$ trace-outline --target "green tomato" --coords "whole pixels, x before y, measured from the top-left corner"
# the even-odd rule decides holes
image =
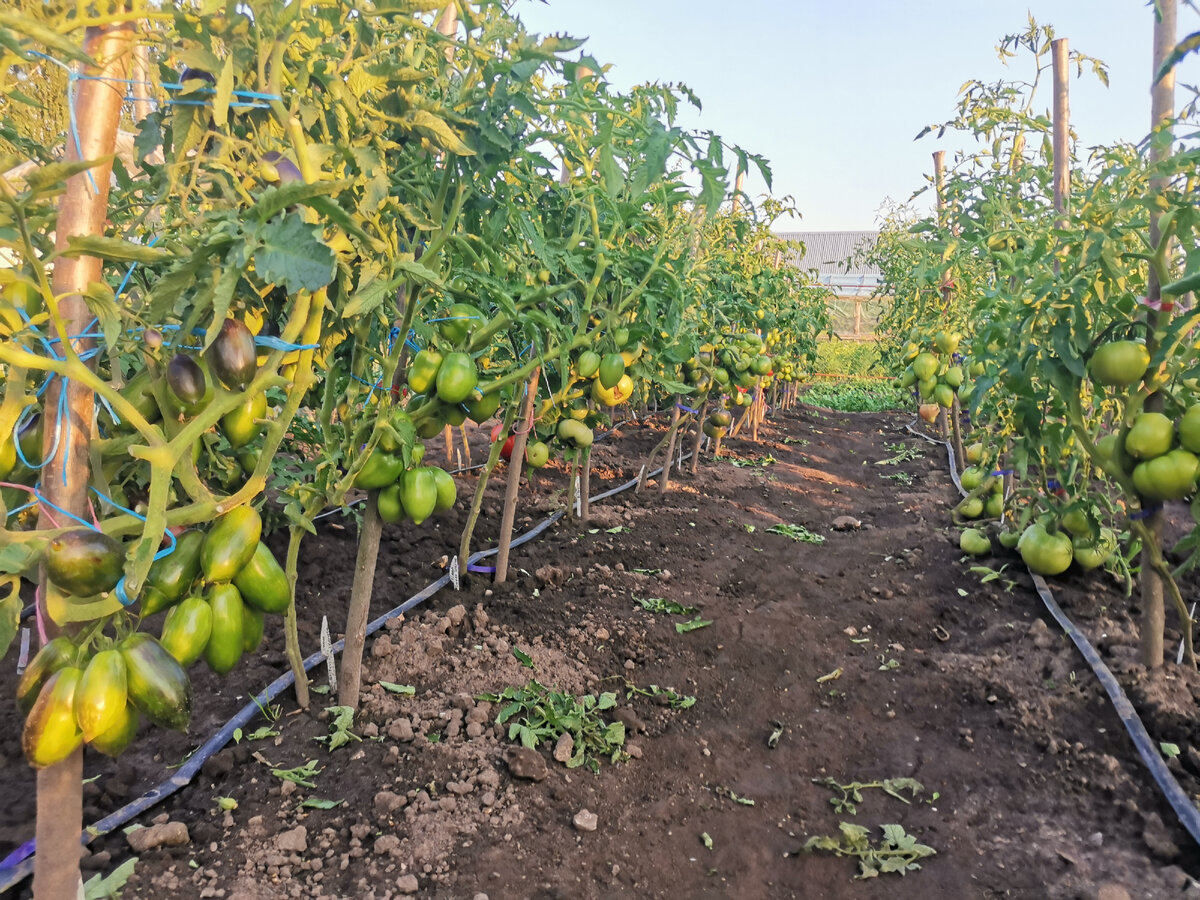
[[[964,530],[960,536],[959,546],[963,552],[973,556],[981,556],[991,553],[991,544],[985,533],[978,529],[970,528]]]
[[[1096,350],[1089,362],[1089,370],[1093,379],[1100,384],[1116,387],[1126,387],[1142,379],[1150,362],[1150,355],[1145,345],[1135,341],[1113,341],[1103,345]]]
[[[1073,559],[1073,548],[1071,540],[1067,535],[1060,533],[1051,533],[1038,521],[1027,527],[1017,543],[1017,549],[1026,565],[1035,573],[1043,576],[1060,574],[1068,569]]]
[[[1112,529],[1102,528],[1098,537],[1094,542],[1088,537],[1076,537],[1073,542],[1073,549],[1074,561],[1082,570],[1089,571],[1095,569],[1105,564],[1115,551],[1117,544],[1117,538]]]
[[[1158,501],[1181,499],[1193,491],[1200,462],[1196,455],[1180,447],[1162,455],[1138,464],[1133,470],[1132,477],[1135,486],[1141,496],[1148,499]]]
[[[1170,449],[1174,435],[1174,425],[1168,417],[1159,412],[1144,412],[1137,415],[1124,443],[1125,450],[1133,457],[1139,459],[1150,459],[1163,455]]]

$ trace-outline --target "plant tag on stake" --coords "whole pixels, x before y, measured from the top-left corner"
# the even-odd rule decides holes
[[[574,514],[577,518],[581,517],[582,511],[582,502],[580,478],[577,475],[574,481]]]
[[[320,637],[321,652],[326,661],[329,686],[331,694],[335,694],[337,690],[337,677],[327,616],[323,616]]]
[[[29,661],[30,639],[30,629],[27,627],[22,627],[21,634],[20,648],[16,672],[18,676],[23,674]]]
[[[451,558],[448,568],[448,574],[453,588],[457,591],[461,590],[460,577],[460,569],[457,555]]]

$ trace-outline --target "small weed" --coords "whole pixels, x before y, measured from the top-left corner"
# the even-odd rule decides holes
[[[677,622],[675,625],[676,632],[681,634],[697,630],[714,624],[712,620],[705,620],[697,617],[687,622]]]
[[[347,706],[333,706],[325,709],[331,716],[329,735],[314,737],[315,741],[327,744],[327,750],[331,752],[353,741],[362,741],[361,737],[350,731],[354,717],[354,708]]]
[[[825,536],[811,532],[805,526],[797,524],[786,524],[780,523],[767,529],[767,533],[784,535],[794,541],[816,544],[823,544],[826,540]]]
[[[991,582],[999,581],[1004,588],[1006,592],[1011,593],[1013,589],[1017,585],[1016,581],[1005,576],[1004,572],[1008,568],[1008,564],[1003,564],[998,571],[986,566],[980,565],[970,567],[968,571],[972,573],[980,576],[980,584],[987,584]]]
[[[380,680],[378,684],[388,692],[404,695],[415,695],[415,687],[410,685],[403,685]]]
[[[882,874],[896,873],[902,875],[922,868],[918,861],[937,854],[933,848],[917,842],[916,838],[906,833],[903,827],[897,824],[889,824],[881,826],[883,837],[878,844],[871,844],[869,829],[850,823],[843,822],[839,824],[840,837],[816,836],[808,839],[802,849],[806,852],[821,850],[831,852],[840,857],[853,857],[858,859],[860,870],[855,879],[875,878]]]
[[[729,788],[722,786],[710,786],[710,788],[716,795],[730,799],[738,804],[752,807],[756,805],[754,800],[750,798],[741,796]]]
[[[911,486],[914,482],[914,478],[910,473],[903,471],[887,474],[882,474],[880,478],[893,481],[904,486]]]
[[[84,900],[108,900],[119,897],[122,890],[133,873],[138,860],[136,856],[124,862],[107,875],[99,873],[90,878],[82,887]]]
[[[311,789],[317,787],[312,780],[323,770],[318,767],[315,760],[310,760],[304,765],[288,769],[272,768],[271,771],[273,775],[286,781],[291,781],[299,786]]]
[[[892,797],[910,805],[910,799],[903,796],[906,790],[913,799],[924,790],[924,786],[914,779],[905,777],[868,782],[853,782],[842,784],[832,777],[821,779],[812,779],[813,783],[826,787],[836,794],[829,800],[837,814],[857,815],[857,804],[864,802],[862,791],[874,789],[880,790]]]
[[[639,598],[633,595],[632,599],[645,610],[652,613],[674,615],[692,615],[698,612],[698,608],[693,606],[686,606],[674,601],[669,601],[662,598]]]
[[[640,688],[631,682],[625,682],[627,700],[636,695],[644,696],[652,698],[665,698],[667,706],[674,709],[687,709],[694,705],[697,697],[688,695],[681,695],[672,689],[664,689],[652,684],[646,689]]]
[[[768,454],[756,459],[731,459],[732,465],[739,468],[756,467],[764,468],[779,462],[772,456]]]
[[[899,661],[893,658],[889,658],[882,654],[877,657],[880,663],[879,670],[882,671],[888,671],[896,669],[900,667]]]
[[[299,804],[300,808],[327,810],[335,808],[343,804],[345,800],[332,800],[316,798],[307,798]]]
[[[511,652],[514,657],[525,667],[531,669],[535,669],[536,667],[531,656],[527,653],[519,649],[514,647]]]
[[[625,729],[622,722],[606,723],[600,713],[616,706],[616,694],[612,692],[577,697],[551,689],[532,680],[523,687],[509,686],[502,694],[483,694],[479,699],[503,704],[497,717],[497,724],[509,723],[508,739],[520,741],[524,747],[535,748],[545,742],[555,742],[563,733],[570,733],[574,740],[574,754],[567,764],[568,769],[585,766],[598,774],[600,757],[607,757],[613,764],[629,759],[624,751]]]
[[[811,442],[808,440],[803,438],[785,437],[782,441],[783,444],[787,445],[791,444],[801,446],[808,446]]]
[[[886,459],[875,462],[876,466],[897,465],[904,462],[916,460],[922,458],[923,453],[919,448],[906,445],[902,443],[885,444],[885,449],[894,455]]]

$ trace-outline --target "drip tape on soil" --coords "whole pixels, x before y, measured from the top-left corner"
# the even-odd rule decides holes
[[[243,728],[294,682],[294,672],[288,671],[277,678],[255,696],[194,752],[172,776],[116,811],[86,828],[81,836],[81,843],[85,846],[95,839],[114,831],[188,785],[200,770],[204,762],[227,745],[237,730]],[[0,893],[7,892],[33,873],[36,839],[29,839],[0,862]],[[399,605],[370,622],[365,633],[371,635],[393,620],[429,599],[451,583],[450,574],[445,574]],[[512,540],[510,546],[517,547],[536,539],[566,515],[566,510],[559,510]],[[638,486],[639,476],[588,499],[590,504],[600,502]],[[473,553],[467,562],[468,570],[482,560],[497,554],[500,548],[495,547]],[[327,661],[324,651],[316,651],[302,662],[306,672]],[[331,654],[339,654],[344,648],[344,639],[331,646]],[[661,465],[645,477],[652,478],[663,472]],[[679,461],[692,458],[690,452],[681,457]]]
[[[1177,818],[1195,842],[1200,846],[1200,813],[1162,760],[1159,751],[1133,706],[1113,674],[1094,647],[1056,601],[1049,586],[1043,577],[1027,569],[1036,592],[1050,614],[1062,630],[1072,641],[1103,687],[1116,713],[1140,756]],[[931,443],[946,446],[949,470],[956,489],[963,496],[967,495],[959,479],[953,446],[947,441],[933,438],[914,427],[915,419],[905,427],[908,432]]]

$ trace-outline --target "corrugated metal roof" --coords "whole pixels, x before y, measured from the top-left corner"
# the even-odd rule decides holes
[[[802,259],[797,252],[792,257],[792,263],[806,269],[816,269],[824,282],[828,277],[853,278],[857,284],[864,275],[866,283],[876,283],[881,273],[877,266],[856,262],[847,270],[846,262],[863,247],[873,245],[878,237],[878,231],[812,231],[808,232],[776,232],[777,236],[786,240],[803,242],[807,250]]]

